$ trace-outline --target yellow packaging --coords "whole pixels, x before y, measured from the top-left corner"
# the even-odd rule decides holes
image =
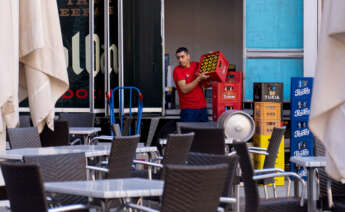
[[[279,168],[283,170],[284,170],[284,144],[284,137],[283,137],[280,145],[279,148],[275,165],[275,168]],[[267,148],[269,143],[270,136],[261,135],[255,134],[254,137],[254,146],[258,147]],[[257,169],[262,169],[264,164],[265,156],[266,155],[262,155],[254,154],[254,168]],[[284,177],[276,177],[275,180],[275,184],[280,186],[283,185],[284,185]]]

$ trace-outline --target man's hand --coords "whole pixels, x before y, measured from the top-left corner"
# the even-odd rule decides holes
[[[199,81],[205,80],[209,78],[210,76],[205,73],[200,73],[198,77],[197,77]]]
[[[209,76],[205,74],[207,73],[201,73],[201,75],[200,73],[196,79],[195,77],[195,80],[190,83],[186,83],[186,80],[181,80],[177,82],[177,86],[179,87],[183,94],[184,93],[188,93],[194,89],[199,83],[200,82],[203,80],[208,79],[209,77]]]

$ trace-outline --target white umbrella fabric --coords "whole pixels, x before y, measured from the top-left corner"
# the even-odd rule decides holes
[[[339,181],[345,182],[345,11],[345,0],[325,0],[322,16],[321,35],[319,41],[319,47],[317,64],[317,68],[314,81],[310,120],[309,126],[312,131],[321,141],[325,145],[326,149],[327,165],[326,170],[329,176]]]
[[[20,0],[19,19],[19,56],[21,61],[19,76],[19,99],[20,101],[28,97],[30,109],[31,117],[34,125],[38,127],[40,133],[47,122],[49,128],[54,129],[54,118],[56,101],[63,95],[68,88],[69,84],[61,33],[57,4],[57,0]]]
[[[0,5],[0,26],[1,30],[0,37],[0,47],[1,45],[0,54],[0,111],[0,150],[4,150],[6,146],[5,140],[6,138],[6,127],[15,127],[18,123],[18,69],[19,71],[18,56],[18,0],[1,0]]]

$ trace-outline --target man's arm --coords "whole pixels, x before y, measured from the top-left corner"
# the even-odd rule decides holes
[[[201,81],[206,79],[210,77],[205,73],[201,73],[195,80],[190,83],[186,83],[186,80],[182,79],[184,80],[179,80],[177,83],[177,84],[182,92],[183,93],[185,94],[188,93],[194,89]]]

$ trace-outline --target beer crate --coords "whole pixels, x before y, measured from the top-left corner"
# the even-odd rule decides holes
[[[273,102],[255,102],[254,105],[254,119],[257,120],[281,120],[281,113],[282,105],[281,103]]]
[[[214,83],[212,86],[212,101],[218,103],[223,103],[225,104],[230,103],[235,101],[240,102],[242,101],[242,84],[240,83],[230,83],[224,82],[226,83]]]
[[[242,102],[231,102],[233,103],[221,104],[223,103],[216,104],[218,103],[213,104],[212,113],[212,115],[213,121],[217,121],[219,117],[220,117],[222,113],[228,110],[242,110]]]
[[[271,135],[273,131],[274,127],[278,127],[281,126],[281,120],[279,119],[272,119],[270,120],[255,120],[255,133],[259,135],[267,136],[271,136]]]
[[[280,145],[279,148],[276,160],[275,167],[276,168],[278,168],[284,170],[285,158],[284,153],[284,137],[283,137]],[[271,136],[267,136],[255,134],[253,138],[254,142],[254,146],[258,147],[267,148],[269,144],[269,139],[270,141]],[[254,154],[254,168],[257,169],[262,169],[264,164],[265,156],[266,155],[262,155]],[[279,185],[284,185],[284,177],[276,177],[275,180],[275,184],[281,186]]]
[[[254,83],[254,95],[253,95],[255,103],[256,102],[283,102],[283,83]]]
[[[228,71],[229,63],[221,51],[216,51],[206,54],[202,55],[200,59],[199,72],[200,73],[205,73],[211,77],[206,81],[210,81],[225,82],[226,76]]]
[[[296,100],[297,100],[300,98],[307,99],[311,99],[313,86],[313,78],[311,77],[294,77],[292,78],[291,79],[291,101]]]
[[[311,139],[313,138],[313,135],[308,126],[308,119],[306,118],[302,119],[293,119],[290,121],[291,129],[290,134],[290,138],[291,140],[306,139],[306,138]]]
[[[291,105],[290,116],[291,120],[296,119],[303,119],[308,118],[310,114],[311,98],[309,97],[305,97],[295,98],[291,97]]]
[[[233,83],[240,84],[242,85],[243,81],[243,73],[241,72],[236,72],[228,71],[228,73],[227,73],[225,82],[229,83]]]
[[[290,151],[291,157],[295,156],[299,156],[304,157],[313,156],[314,148],[314,141],[313,137],[304,137],[306,138],[290,139]],[[297,173],[305,179],[307,178],[306,171],[303,167],[301,167],[297,170],[296,169],[296,167],[294,163],[290,163],[290,170],[295,172],[296,171],[297,171]]]

